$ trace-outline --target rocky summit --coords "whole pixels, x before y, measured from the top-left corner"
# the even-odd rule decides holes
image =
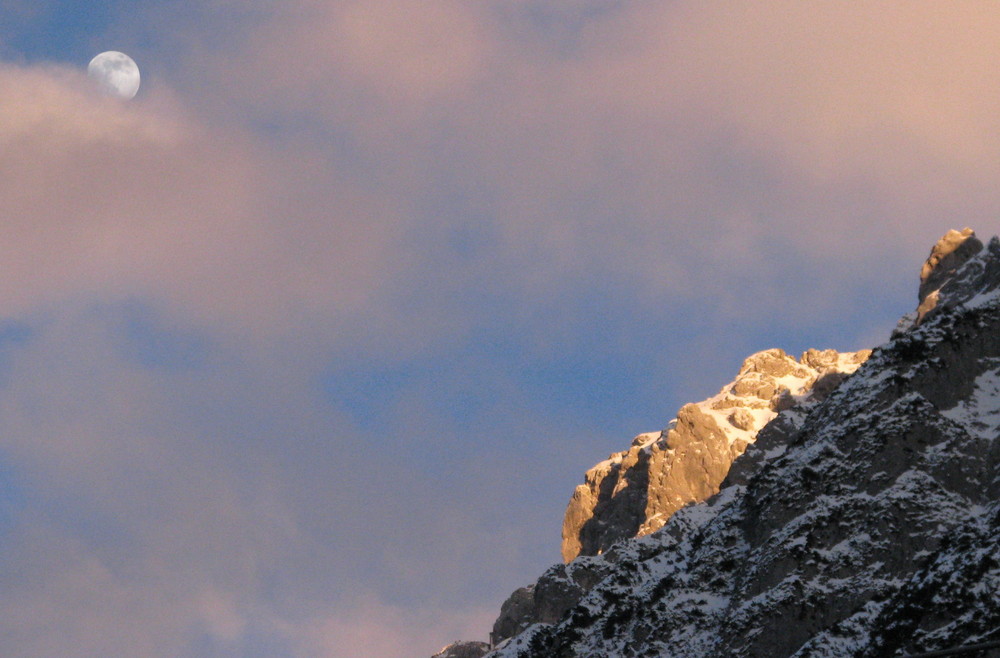
[[[703,501],[716,494],[732,463],[756,439],[757,433],[781,412],[797,413],[821,399],[869,356],[870,350],[842,354],[832,350],[808,350],[797,361],[778,348],[755,353],[744,361],[736,378],[715,396],[701,402],[683,406],[663,431],[637,435],[628,450],[616,453],[586,472],[585,483],[576,487],[567,509],[562,532],[562,556],[567,562],[580,555],[598,555],[622,539],[649,534],[663,526],[673,513],[689,503]]]
[[[565,563],[552,566],[533,585],[517,590],[501,608],[489,648],[477,648],[492,658],[648,656],[704,657],[905,656],[979,644],[987,648],[967,655],[1000,657],[1000,239],[983,244],[970,229],[949,232],[933,248],[921,272],[917,311],[903,318],[889,342],[868,353],[808,352],[797,360],[774,349],[748,357],[736,378],[712,399],[683,407],[664,431],[636,436],[632,446],[592,468],[571,498],[563,533]]]
[[[430,658],[479,658],[488,653],[491,647],[486,643],[475,641],[463,641],[450,644]]]

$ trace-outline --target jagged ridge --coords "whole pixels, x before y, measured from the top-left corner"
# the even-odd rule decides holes
[[[783,411],[796,407],[798,411],[822,398],[869,356],[870,350],[842,354],[832,350],[808,350],[797,361],[779,348],[751,354],[743,363],[736,378],[706,401],[684,405],[663,431],[637,435],[628,450],[616,453],[587,471],[584,484],[577,486],[567,508],[562,533],[562,556],[567,563],[579,555],[597,555],[622,539],[649,534],[663,526],[673,513],[688,503],[703,501],[717,492],[732,463],[756,438],[758,431]]]
[[[1000,570],[996,552],[1000,528],[1000,463],[995,392],[1000,373],[1000,243],[995,238],[986,249],[972,250],[935,289],[937,300],[914,328],[898,332],[852,376],[800,420],[782,418],[768,425],[731,471],[720,494],[707,503],[683,508],[656,534],[619,543],[595,560],[606,575],[555,624],[535,624],[490,655],[495,656],[885,656],[943,648],[995,637],[1000,621]]]
[[[718,496],[680,509],[656,533],[615,543],[599,556],[584,556],[549,569],[537,583],[506,603],[507,621],[535,622],[488,655],[495,658],[569,656],[893,656],[1000,638],[1000,440],[1000,242],[995,237],[985,249],[969,229],[950,232],[934,247],[921,275],[920,310],[902,320],[891,341],[875,350],[870,359],[819,403],[789,408],[765,426],[729,471]]]

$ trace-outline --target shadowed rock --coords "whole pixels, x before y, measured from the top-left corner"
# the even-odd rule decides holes
[[[492,638],[496,644],[523,631],[535,623],[555,623],[579,603],[585,594],[608,574],[612,568],[607,562],[583,556],[569,564],[558,564],[549,568],[534,585],[517,589],[502,605],[500,615],[494,624]]]
[[[918,293],[917,323],[921,322],[928,313],[936,307],[939,301],[939,290],[957,271],[967,261],[982,250],[983,246],[972,229],[966,227],[962,231],[950,230],[932,247],[931,252],[921,269]]]

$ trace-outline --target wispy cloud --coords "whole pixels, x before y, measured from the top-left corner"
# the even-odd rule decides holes
[[[585,269],[624,278],[655,295],[724,294],[734,277],[750,276],[777,290],[790,284],[779,259],[807,256],[837,280],[864,271],[889,248],[899,260],[924,250],[949,215],[987,224],[997,200],[991,181],[996,178],[995,82],[980,73],[996,53],[997,20],[970,6],[945,10],[892,4],[846,10],[831,3],[808,8],[783,4],[729,10],[678,3],[662,5],[627,3],[615,11],[596,11],[592,3],[566,3],[553,11],[532,3],[440,3],[430,12],[405,3],[341,3],[335,6],[293,2],[248,41],[246,50],[220,57],[214,73],[228,103],[262,120],[297,122],[310,138],[350,144],[343,166],[363,164],[380,193],[401,198],[459,230],[466,222],[489,227],[492,269],[531,296],[556,296]]]
[[[2,253],[8,275],[0,286],[0,300],[9,315],[66,298],[151,295],[191,318],[222,328],[267,334],[358,313],[393,273],[390,247],[396,239],[392,206],[341,183],[312,155],[260,148],[248,134],[222,126],[209,127],[186,114],[177,100],[166,91],[143,98],[141,103],[125,104],[95,95],[80,73],[58,68],[6,68],[0,72],[0,84],[10,102],[2,107],[2,203],[8,238]]]

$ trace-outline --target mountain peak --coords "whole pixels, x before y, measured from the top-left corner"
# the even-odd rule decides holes
[[[983,249],[983,245],[971,228],[966,227],[960,231],[951,229],[936,242],[921,269],[918,293],[917,323],[921,322],[928,313],[935,308],[940,300],[940,289],[953,277],[960,267]]]
[[[597,555],[622,539],[649,534],[663,526],[674,512],[689,503],[703,501],[717,492],[732,463],[756,438],[758,432],[781,412],[801,413],[807,406],[821,399],[869,356],[871,350],[843,353],[832,350],[807,350],[798,361],[777,347],[752,354],[744,360],[736,377],[711,398],[682,406],[664,430],[637,435],[629,449],[615,453],[586,472],[584,483],[576,488],[567,507],[562,534],[562,556],[567,563],[580,555]]]
[[[918,301],[922,302],[930,292],[937,289],[964,263],[983,248],[982,242],[977,239],[974,231],[967,227],[960,231],[952,229],[943,235],[933,246],[929,255],[921,268]]]
[[[921,273],[920,314],[875,351],[845,354],[810,349],[797,360],[780,350],[761,351],[745,359],[735,379],[709,400],[683,406],[665,430],[636,436],[631,447],[592,468],[568,508],[587,511],[582,490],[592,497],[576,554],[546,571],[534,585],[515,591],[494,627],[492,658],[636,656],[720,657],[739,656],[889,656],[936,651],[997,640],[1000,623],[1000,353],[1000,240],[993,238],[986,247],[967,229],[949,232],[934,246]],[[602,531],[588,548],[587,523]]]

